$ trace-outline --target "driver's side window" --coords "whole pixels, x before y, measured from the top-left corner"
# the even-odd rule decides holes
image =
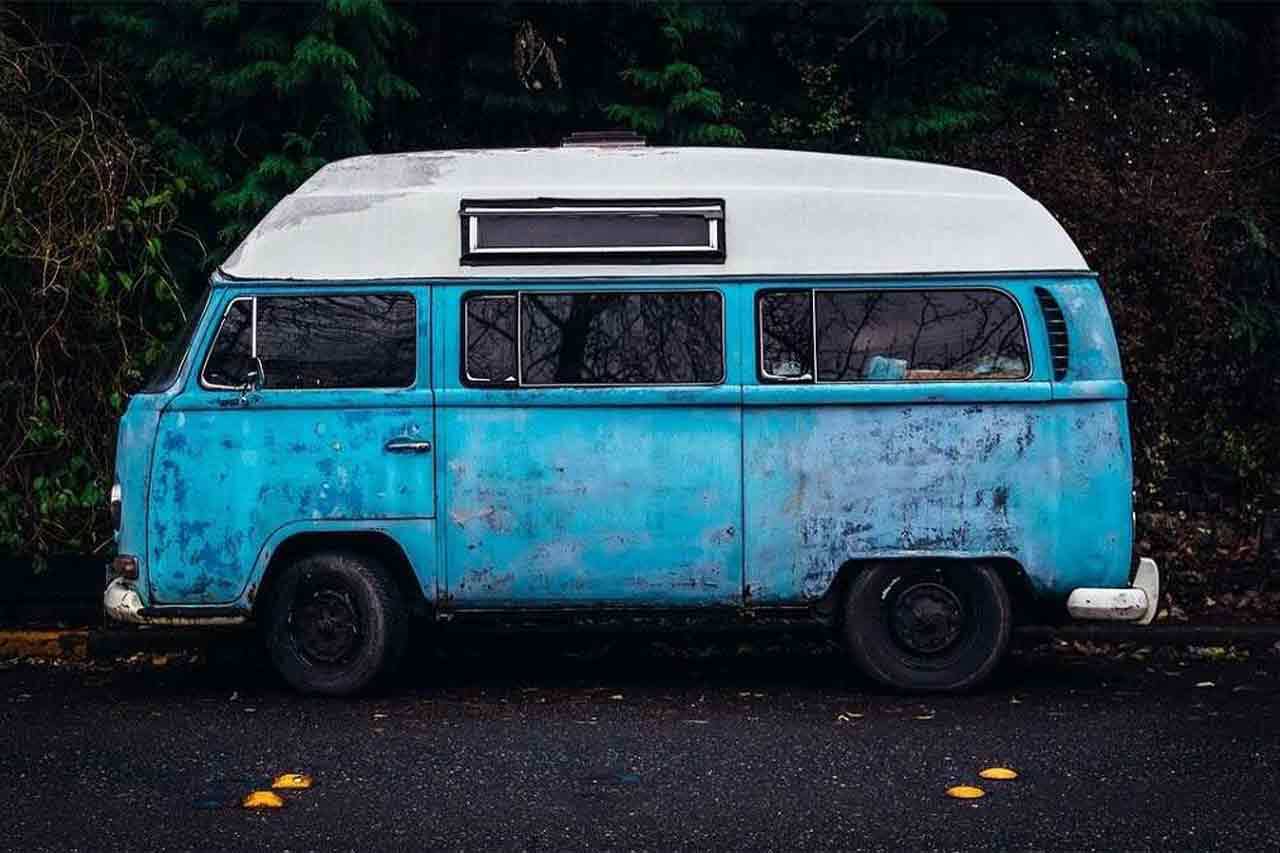
[[[254,368],[253,347],[253,302],[251,298],[242,297],[232,301],[224,315],[201,374],[201,381],[207,388],[232,389],[243,386],[250,371]]]
[[[228,305],[200,377],[205,388],[229,390],[251,386],[268,390],[309,390],[347,388],[376,388],[401,389],[414,386],[416,370],[417,332],[415,300],[409,292],[345,293],[238,297]]]

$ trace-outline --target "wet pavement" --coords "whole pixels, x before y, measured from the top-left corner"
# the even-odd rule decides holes
[[[929,850],[1273,850],[1280,846],[1280,804],[1275,786],[1280,760],[1280,659],[1271,651],[1242,658],[1138,651],[1119,656],[1040,647],[1017,653],[986,691],[968,696],[922,699],[881,690],[852,675],[839,654],[808,638],[462,636],[419,649],[415,664],[377,694],[354,700],[307,699],[283,689],[258,656],[233,643],[200,655],[150,655],[86,666],[13,661],[0,667],[0,847],[17,850],[752,849]],[[235,806],[240,797],[291,770],[313,775],[315,788],[283,792],[283,809],[249,812]],[[980,784],[987,796],[969,801],[949,799],[944,790],[958,784]],[[977,772],[994,764],[1017,770],[1016,781],[984,781]]]

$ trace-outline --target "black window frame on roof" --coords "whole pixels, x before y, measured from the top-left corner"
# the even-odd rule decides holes
[[[726,259],[725,200],[705,198],[648,199],[594,199],[537,198],[488,200],[464,199],[460,206],[460,263],[465,266],[510,265],[657,264],[663,263],[724,264]],[[561,222],[585,236],[580,244],[554,233],[553,226]],[[522,222],[529,241],[527,246],[515,242]],[[620,238],[612,243],[602,240],[611,226]],[[690,240],[675,242],[676,233],[683,228]],[[491,237],[484,234],[486,222],[495,230]],[[484,245],[487,240],[503,245]],[[587,240],[588,231],[596,232]]]

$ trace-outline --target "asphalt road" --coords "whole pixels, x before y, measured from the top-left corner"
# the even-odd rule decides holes
[[[379,695],[350,701],[306,699],[282,689],[258,658],[223,649],[212,655],[84,666],[8,663],[0,671],[0,847],[18,850],[690,849],[997,850],[1274,850],[1280,847],[1280,659],[1272,652],[1226,663],[1155,657],[1124,660],[1040,651],[1017,655],[983,694],[922,700],[877,690],[849,673],[838,655],[803,643],[797,652],[780,639],[569,640],[461,637],[430,653]],[[232,803],[285,770],[314,774],[315,788],[286,794],[283,810],[249,812]],[[975,801],[952,800],[943,791],[961,783],[980,783],[988,795]],[[1015,782],[982,782],[976,773],[991,764],[1017,769]]]

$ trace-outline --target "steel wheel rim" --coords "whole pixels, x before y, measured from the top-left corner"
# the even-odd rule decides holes
[[[927,659],[937,658],[952,650],[961,641],[968,627],[966,609],[960,595],[948,585],[938,580],[923,580],[908,585],[886,603],[890,634],[898,645],[912,655]]]
[[[289,621],[291,635],[295,647],[304,658],[314,663],[331,666],[343,664],[353,658],[360,648],[363,631],[362,619],[349,591],[337,585],[323,585],[300,590],[291,609]]]

